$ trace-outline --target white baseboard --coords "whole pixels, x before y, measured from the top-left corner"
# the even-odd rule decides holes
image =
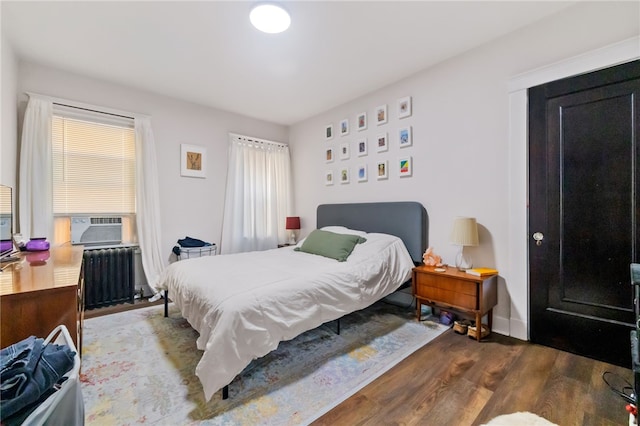
[[[510,336],[518,339],[527,341],[529,340],[528,335],[528,325],[525,321],[518,319],[510,319]]]
[[[492,332],[508,336],[527,341],[528,339],[527,327],[527,323],[523,321],[515,319],[511,319],[494,315],[493,319],[493,323]]]
[[[510,331],[509,320],[510,319],[494,315],[493,317],[492,332],[493,332],[507,336],[510,336]]]

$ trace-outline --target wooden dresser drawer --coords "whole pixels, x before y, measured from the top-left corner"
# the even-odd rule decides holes
[[[473,295],[447,288],[443,288],[426,285],[422,285],[418,284],[416,290],[416,295],[422,298],[438,302],[438,303],[451,306],[474,310],[479,309],[478,302],[475,290]]]
[[[424,274],[417,274],[416,280],[417,292],[419,295],[422,287],[430,287],[447,290],[468,295],[475,298],[478,294],[478,286],[476,282],[453,278],[442,275],[443,276]]]

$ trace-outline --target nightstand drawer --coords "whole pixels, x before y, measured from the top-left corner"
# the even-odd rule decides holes
[[[453,278],[442,275],[442,276],[426,274],[417,274],[416,290],[417,294],[422,294],[422,288],[429,287],[451,291],[468,295],[474,298],[478,297],[478,286],[476,282]]]
[[[475,310],[479,309],[478,304],[478,298],[474,295],[465,294],[451,289],[440,288],[428,286],[418,286],[416,295],[422,298],[429,300],[436,301],[441,304],[468,309]]]

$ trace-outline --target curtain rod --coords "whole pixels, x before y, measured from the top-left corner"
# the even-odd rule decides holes
[[[103,107],[67,99],[54,97],[31,92],[24,92],[31,97],[37,97],[51,101],[54,104],[90,111],[102,113],[131,119],[140,118],[150,118],[149,115],[120,110],[108,107]]]
[[[53,102],[54,105],[57,105],[80,110],[92,112],[123,118],[134,120],[135,118],[136,117],[112,113],[112,112],[99,111],[99,110],[81,107],[57,102]]]
[[[252,142],[256,143],[265,144],[275,145],[283,147],[288,147],[289,145],[281,142],[271,141],[263,139],[252,137],[237,134],[233,133],[228,134],[232,137],[246,140],[248,142]]]

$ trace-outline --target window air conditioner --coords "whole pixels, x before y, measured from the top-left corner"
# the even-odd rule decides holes
[[[71,217],[71,244],[99,245],[120,244],[122,241],[122,217]]]

